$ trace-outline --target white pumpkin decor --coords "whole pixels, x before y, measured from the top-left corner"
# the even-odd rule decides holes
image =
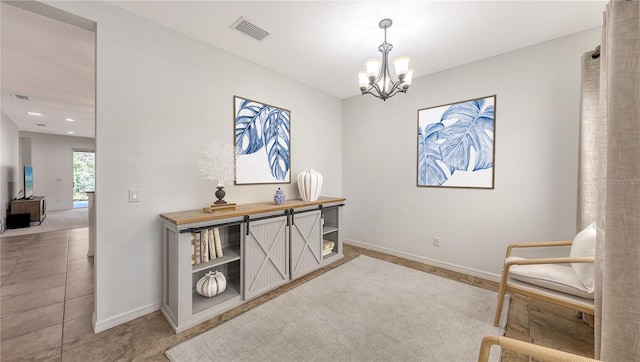
[[[216,295],[220,294],[225,291],[226,287],[226,279],[223,273],[216,271],[209,271],[201,278],[200,278],[196,284],[196,289],[197,293],[205,297],[212,297]]]
[[[313,169],[306,169],[298,175],[298,186],[301,197],[303,201],[315,201],[317,200],[321,190],[323,182],[323,178],[322,175]]]

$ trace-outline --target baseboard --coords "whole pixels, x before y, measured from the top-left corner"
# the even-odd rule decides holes
[[[93,315],[93,327],[94,333],[98,333],[135,319],[156,311],[160,309],[160,303],[155,304],[155,303],[145,307],[134,310],[111,318],[101,321],[97,321],[95,311]]]
[[[429,258],[384,247],[350,239],[344,239],[344,243],[347,244],[391,255],[426,264],[439,267],[445,269],[458,272],[492,281],[499,282],[500,280],[500,275],[472,268],[466,267]]]

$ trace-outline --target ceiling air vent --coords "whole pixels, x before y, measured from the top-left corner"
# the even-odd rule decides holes
[[[231,27],[259,41],[263,40],[263,39],[269,35],[269,33],[253,24],[249,22],[242,17],[240,17],[236,22],[231,25]]]
[[[13,94],[14,97],[20,100],[30,101],[32,99],[28,96],[16,94]]]

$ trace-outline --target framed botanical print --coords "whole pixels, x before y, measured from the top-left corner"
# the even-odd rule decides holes
[[[495,125],[496,95],[427,108],[418,110],[417,149],[417,186],[475,188],[494,189]]]
[[[291,153],[290,130],[290,120],[291,112],[285,109],[240,97],[234,95],[234,119],[236,160],[235,175],[235,184],[251,184],[290,183]]]

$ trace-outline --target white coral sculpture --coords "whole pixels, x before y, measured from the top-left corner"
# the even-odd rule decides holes
[[[225,183],[234,181],[235,177],[235,148],[230,144],[225,144],[215,141],[206,145],[206,146],[203,152],[206,157],[198,161],[199,173],[207,180],[218,182],[217,187],[224,187]]]

